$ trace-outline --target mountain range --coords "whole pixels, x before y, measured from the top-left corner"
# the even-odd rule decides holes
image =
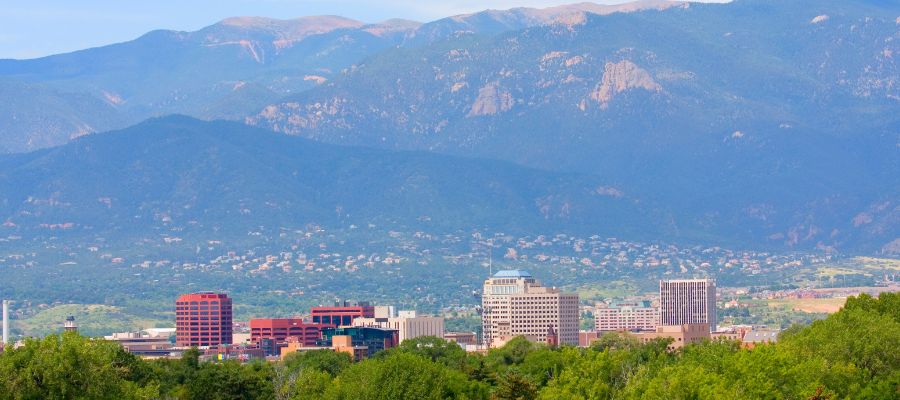
[[[185,219],[239,217],[242,203],[263,221],[333,222],[347,212],[363,220],[381,218],[415,225],[424,220],[450,222],[448,228],[477,225],[509,229],[541,228],[601,232],[759,247],[836,249],[853,252],[900,254],[900,68],[900,5],[872,0],[738,0],[726,5],[654,1],[608,7],[586,3],[547,9],[492,10],[425,23],[395,20],[373,25],[338,17],[311,17],[289,20],[243,17],[229,19],[195,32],[153,31],[131,42],[32,60],[0,60],[0,93],[9,100],[0,106],[0,151],[33,153],[3,156],[3,216],[18,227],[73,221],[122,227],[139,215],[144,220],[175,214]],[[220,122],[206,124],[183,117],[158,119],[115,134],[80,137],[174,112],[202,119],[228,119],[263,128],[258,130]],[[206,165],[214,154],[204,149],[229,149],[223,160],[248,160],[237,164]],[[190,145],[167,147],[174,139],[156,131],[181,132]],[[283,171],[314,170],[316,165],[333,166],[297,180]],[[435,186],[408,189],[418,171]],[[100,198],[122,206],[113,218]],[[371,171],[344,158],[368,158]],[[61,211],[58,204],[92,204]],[[104,148],[105,152],[88,153],[84,146]],[[352,200],[354,184],[365,196]],[[101,187],[102,181],[133,183]],[[130,153],[134,162],[115,158]],[[213,195],[221,185],[227,196]]]
[[[229,18],[195,32],[161,30],[150,32],[130,42],[28,60],[0,60],[0,93],[6,98],[19,100],[3,106],[0,122],[0,151],[20,152],[58,145],[83,134],[125,127],[150,117],[179,113],[207,119],[221,118],[239,120],[290,94],[304,91],[341,76],[369,57],[395,47],[418,48],[461,35],[492,35],[556,22],[583,19],[586,15],[668,8],[682,3],[650,0],[619,6],[602,6],[586,3],[540,10],[526,8],[453,16],[426,24],[397,19],[371,24],[336,16],[303,17],[287,20],[259,17],[241,17]]]

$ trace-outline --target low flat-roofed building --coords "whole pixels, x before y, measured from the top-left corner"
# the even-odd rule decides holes
[[[630,330],[655,330],[659,320],[659,309],[653,306],[650,301],[622,301],[596,307],[593,311],[596,331],[603,332]]]
[[[635,337],[643,343],[646,343],[659,338],[671,338],[672,340],[668,347],[669,350],[679,349],[688,344],[695,343],[700,343],[711,338],[708,324],[704,323],[698,324],[668,325],[658,326],[655,331],[639,332],[624,332],[627,334]]]
[[[718,331],[714,332],[711,332],[710,335],[711,340],[718,340],[737,341],[741,341],[741,335],[739,332],[729,331]]]
[[[322,338],[317,342],[317,346],[322,347],[334,347],[333,337],[342,336],[350,337],[352,346],[365,346],[368,350],[368,356],[386,349],[396,347],[399,343],[399,331],[377,327],[342,327],[340,328],[327,328],[322,331]],[[342,338],[341,341],[346,340]]]
[[[447,332],[442,336],[445,340],[454,342],[458,344],[463,347],[467,345],[477,345],[477,336],[475,332]]]
[[[232,336],[232,344],[236,345],[241,344],[249,344],[251,341],[251,334],[249,333],[233,333]]]
[[[300,318],[257,318],[250,320],[250,342],[257,343],[264,338],[271,339],[278,343],[285,343],[288,337],[295,337],[299,341],[308,346],[315,346],[317,341],[321,336],[321,330],[329,326],[328,325],[309,323]]]
[[[342,335],[336,335],[332,337],[332,349],[337,352],[343,352],[349,354],[352,360],[357,362],[368,357],[369,353],[369,349],[368,346],[354,344],[353,337]]]
[[[114,333],[103,338],[116,343],[129,353],[143,357],[166,357],[172,355],[174,346],[170,339],[170,333],[174,334],[174,329],[171,329],[171,333],[169,330],[157,331],[148,331]]]
[[[203,349],[203,360],[208,361],[221,361],[230,360],[247,361],[260,359],[262,360],[266,359],[265,351],[261,347],[254,345],[226,345],[222,345],[210,346]]]
[[[357,318],[353,320],[352,325],[363,327],[379,327],[398,331],[400,343],[408,339],[426,336],[442,337],[444,334],[444,317],[418,316],[415,311],[400,311],[399,316],[387,318]]]
[[[769,343],[776,343],[778,340],[779,331],[751,331],[746,333],[741,341],[743,347],[751,349],[760,344]]]
[[[312,346],[304,346],[303,343],[297,341],[290,338],[286,347],[282,349],[281,354],[282,360],[286,359],[292,353],[322,350],[341,352],[348,353],[353,361],[359,361],[369,356],[369,350],[368,346],[358,345],[354,345],[352,336],[334,335],[331,340],[332,345],[330,347]]]
[[[602,332],[594,331],[579,331],[579,342],[578,347],[589,347],[593,341],[596,341],[602,334]]]

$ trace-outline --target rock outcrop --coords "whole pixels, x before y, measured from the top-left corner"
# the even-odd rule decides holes
[[[657,93],[662,91],[662,87],[658,84],[646,70],[642,69],[632,62],[627,60],[616,63],[609,62],[605,64],[604,73],[601,81],[589,95],[591,99],[600,103],[601,108],[605,109],[617,94],[634,89],[641,89],[651,92]]]
[[[514,99],[510,93],[501,88],[499,82],[495,81],[487,84],[479,89],[479,93],[468,114],[469,117],[480,116],[495,115],[510,110],[514,104]]]

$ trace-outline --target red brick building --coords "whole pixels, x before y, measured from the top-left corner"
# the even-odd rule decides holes
[[[358,318],[375,318],[375,307],[366,302],[361,302],[354,305],[345,302],[334,306],[327,306],[311,307],[311,314],[312,322],[318,324],[328,325],[332,327],[351,326],[353,319]]]
[[[176,302],[176,342],[178,346],[212,346],[232,343],[232,300],[225,294],[209,292],[201,292],[181,295]]]
[[[271,339],[278,343],[282,343],[286,342],[288,337],[295,337],[297,341],[305,346],[315,346],[317,341],[321,336],[321,330],[329,325],[316,324],[305,322],[301,319],[297,318],[280,318],[274,319],[264,318],[250,319],[251,343],[257,343],[262,339]]]

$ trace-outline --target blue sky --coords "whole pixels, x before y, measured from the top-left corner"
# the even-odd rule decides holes
[[[482,10],[487,8],[504,9],[515,7],[544,7],[578,2],[583,0],[391,0],[135,0],[42,0],[24,1],[14,0],[0,6],[0,58],[31,58],[130,40],[154,29],[196,30],[227,17],[248,15],[281,18],[290,18],[309,15],[339,15],[367,22],[376,22],[391,18],[404,18],[426,22],[446,16]],[[626,2],[619,0],[594,0],[598,3],[612,4]]]

